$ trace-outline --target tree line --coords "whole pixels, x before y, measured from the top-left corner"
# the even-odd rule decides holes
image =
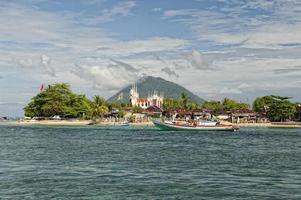
[[[72,91],[69,84],[63,83],[59,83],[50,86],[32,98],[28,104],[24,109],[25,116],[30,117],[49,117],[57,115],[67,118],[75,118],[90,119],[101,118],[114,109],[116,117],[123,117],[125,114],[125,109],[130,108],[134,112],[142,112],[142,109],[138,107],[133,107],[128,103],[124,103],[116,101],[114,102],[108,102],[103,98],[99,96],[95,96],[91,99],[89,99],[84,95],[77,94]],[[163,109],[167,110],[175,109],[196,110],[200,109],[209,111],[213,114],[218,114],[228,112],[234,112],[244,110],[252,110],[262,115],[267,117],[272,121],[280,121],[291,120],[297,118],[297,109],[300,108],[300,103],[292,103],[289,97],[273,96],[274,95],[268,96],[260,97],[255,100],[252,105],[245,103],[238,102],[232,99],[226,98],[221,101],[206,101],[200,105],[191,101],[189,96],[184,93],[182,93],[179,98],[175,99],[169,98],[164,98]]]
[[[32,98],[28,105],[24,108],[24,112],[25,116],[30,117],[49,117],[58,115],[67,118],[79,118],[86,119],[101,118],[113,108],[116,108],[118,111],[117,115],[121,118],[124,114],[121,108],[126,106],[121,103],[115,102],[108,102],[102,97],[98,96],[94,96],[92,100],[88,99],[85,95],[79,95],[75,93],[71,90],[70,85],[65,83],[50,85],[49,87]]]

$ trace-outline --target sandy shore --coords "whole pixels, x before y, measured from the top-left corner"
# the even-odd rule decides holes
[[[17,121],[16,124],[25,125],[44,125],[65,126],[79,126],[88,125],[92,123],[92,120],[76,120],[72,121],[68,120],[40,120],[42,121],[34,120],[25,120],[21,121]],[[232,124],[238,126],[241,128],[301,128],[301,124],[296,125],[292,124],[283,124],[263,123],[241,123],[237,124]],[[139,127],[152,127],[154,126],[152,122],[143,122],[141,123],[130,123],[130,126]],[[96,126],[113,126],[117,124],[118,125],[116,122],[99,122],[93,125]],[[226,122],[222,122],[222,124],[230,124],[232,123]]]
[[[231,123],[227,121],[222,121],[219,123],[226,125],[233,125],[237,126],[241,128],[301,128],[301,124],[294,124],[278,123],[246,123]]]
[[[17,124],[28,125],[55,125],[57,126],[72,125],[78,126],[83,125],[87,125],[91,123],[93,121],[89,120],[76,120],[72,121],[68,120],[25,120],[21,121],[18,121]]]
[[[143,122],[139,123],[130,123],[131,126],[135,126],[140,127],[138,126],[143,127],[154,127],[154,124],[151,122]]]
[[[238,124],[233,124],[239,126],[241,128],[301,128],[301,125],[285,124],[280,124],[264,123],[242,123]]]
[[[18,121],[15,123],[22,125],[52,125],[59,126],[70,125],[79,126],[92,124],[94,122],[91,120],[76,120],[72,121],[68,120],[21,120],[23,121]],[[141,123],[128,123],[132,126],[137,126],[135,127],[142,126],[146,127],[153,126],[153,123],[151,122],[143,122]],[[99,122],[95,124],[92,125],[97,126],[111,126],[118,125],[118,122]]]

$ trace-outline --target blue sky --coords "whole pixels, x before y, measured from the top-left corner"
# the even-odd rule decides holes
[[[272,94],[292,96],[295,101],[301,101],[301,0],[183,0],[154,0],[150,1],[142,0],[119,1],[112,0],[1,0],[0,6],[0,115],[23,116],[22,109],[37,92],[42,83],[49,84],[59,82],[68,82],[76,92],[86,94],[90,97],[96,94],[109,97],[123,87],[146,75],[159,76],[182,85],[205,99],[219,99],[228,97],[251,102],[257,96]]]

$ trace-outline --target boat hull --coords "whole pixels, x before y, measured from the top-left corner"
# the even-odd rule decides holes
[[[238,128],[231,125],[226,125],[208,126],[184,126],[180,125],[168,124],[163,122],[157,121],[153,121],[154,125],[158,128],[162,130],[182,130],[193,131],[234,131],[238,130]]]

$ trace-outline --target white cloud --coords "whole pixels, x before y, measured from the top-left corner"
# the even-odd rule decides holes
[[[18,66],[22,67],[26,69],[33,70],[34,72],[38,71],[37,72],[48,75],[52,77],[54,77],[56,76],[56,72],[55,68],[51,65],[51,59],[46,55],[39,55],[41,56],[35,55],[29,55],[31,56],[15,57],[12,58],[14,63]]]
[[[205,58],[203,54],[196,50],[194,50],[190,53],[185,55],[187,60],[193,68],[201,70],[212,70],[213,68],[209,62]]]
[[[111,60],[110,62],[97,65],[88,65],[84,64],[82,65],[78,65],[73,72],[77,76],[87,81],[92,83],[94,87],[99,89],[106,90],[114,90],[119,89],[131,83],[135,82],[139,75],[139,70],[127,63],[120,61],[115,60]]]
[[[136,2],[134,1],[121,1],[110,9],[104,9],[101,13],[101,15],[98,15],[98,16],[86,19],[86,22],[91,25],[95,25],[95,24],[108,22],[112,21],[115,17],[119,17],[119,16],[123,17],[131,15],[133,15],[132,10],[136,5]]]
[[[107,89],[110,85],[99,80],[103,79],[110,80],[118,79],[117,84],[112,84],[112,88],[121,87],[127,80],[130,81],[138,77],[133,71],[129,73],[122,63],[118,63],[118,59],[139,54],[155,52],[174,51],[184,49],[189,45],[188,41],[181,39],[165,37],[152,37],[141,40],[133,40],[123,41],[115,39],[109,34],[98,27],[80,26],[76,25],[76,20],[77,14],[52,13],[31,7],[27,7],[23,5],[11,3],[3,4],[0,8],[0,22],[4,25],[0,27],[0,36],[2,40],[12,43],[4,48],[0,48],[0,64],[4,66],[14,65],[21,67],[26,70],[30,70],[33,76],[39,77],[39,74],[46,75],[55,78],[60,82],[61,75],[68,71],[74,71],[76,65],[81,66],[82,73],[88,75],[94,79],[94,85],[103,86]],[[118,15],[129,15],[131,10],[135,5],[134,1],[120,2],[111,11],[107,10],[105,14],[111,17]],[[157,71],[161,71],[161,66],[156,66]],[[65,77],[64,81],[68,81],[72,77]],[[89,78],[84,79],[89,82]],[[124,74],[125,78],[120,77]],[[44,76],[39,79],[45,79]],[[133,77],[129,78],[130,74]]]
[[[54,41],[59,39],[60,31],[65,29],[63,28],[68,25],[66,23],[66,18],[63,16],[58,16],[54,14],[48,12],[44,12],[34,8],[29,8],[21,5],[10,3],[0,3],[0,35],[3,40],[23,42],[28,42],[26,43],[35,42],[43,42]]]
[[[223,87],[220,92],[222,94],[240,94],[243,92],[237,88],[235,88]]]
[[[155,12],[159,12],[163,10],[162,8],[158,7],[154,8],[152,8],[152,11]]]
[[[250,47],[273,47],[284,48],[280,45],[290,45],[301,44],[301,23],[299,24],[276,24],[259,28],[256,32],[252,32],[247,35],[246,36],[246,41],[243,46]]]
[[[301,6],[291,6],[299,2],[291,0],[288,6],[281,0],[276,4],[258,0],[253,1],[225,0],[223,7],[216,8],[212,7],[206,10],[191,9],[169,10],[155,9],[155,16],[160,13],[164,13],[162,20],[183,24],[191,29],[195,37],[190,40],[181,38],[171,37],[168,31],[164,34],[152,34],[151,36],[129,40],[120,40],[118,35],[102,28],[107,26],[102,22],[111,23],[119,17],[139,15],[132,10],[139,6],[133,1],[122,1],[105,10],[100,10],[95,17],[94,13],[86,15],[82,13],[53,11],[46,11],[41,8],[28,6],[7,1],[0,3],[0,65],[1,75],[6,80],[0,78],[1,83],[7,82],[6,74],[13,74],[21,82],[32,87],[26,91],[29,95],[20,100],[25,102],[38,91],[39,83],[70,82],[77,91],[93,95],[96,88],[100,95],[107,94],[132,82],[144,74],[149,75],[159,76],[178,83],[199,94],[207,94],[213,97],[218,96],[237,95],[242,97],[261,90],[270,91],[278,90],[285,91],[293,86],[300,89],[300,81],[301,25],[298,10]],[[266,10],[260,13],[249,15],[252,9]],[[88,6],[103,2],[95,0],[89,0]],[[187,31],[185,27],[179,26],[180,33]],[[265,16],[267,10],[272,14]],[[19,99],[14,93],[13,99]],[[19,78],[28,75],[24,80]],[[8,99],[1,99],[3,103]],[[279,7],[280,3],[284,6]]]
[[[97,53],[100,53],[105,55],[126,56],[133,54],[146,53],[165,51],[173,51],[177,50],[184,49],[190,44],[187,40],[165,37],[153,37],[155,38],[150,38],[142,40],[120,41],[112,41],[109,43],[105,43],[101,45],[96,49]]]
[[[301,43],[301,2],[293,0],[265,1],[266,0],[244,1],[235,0],[227,1],[221,0],[225,5],[221,7],[209,9],[189,9],[167,10],[164,13],[164,18],[174,22],[183,24],[191,29],[195,33],[195,37],[202,41],[210,41],[216,44],[237,45],[253,48],[282,48],[282,45],[292,45]],[[268,12],[261,12],[265,10]]]

